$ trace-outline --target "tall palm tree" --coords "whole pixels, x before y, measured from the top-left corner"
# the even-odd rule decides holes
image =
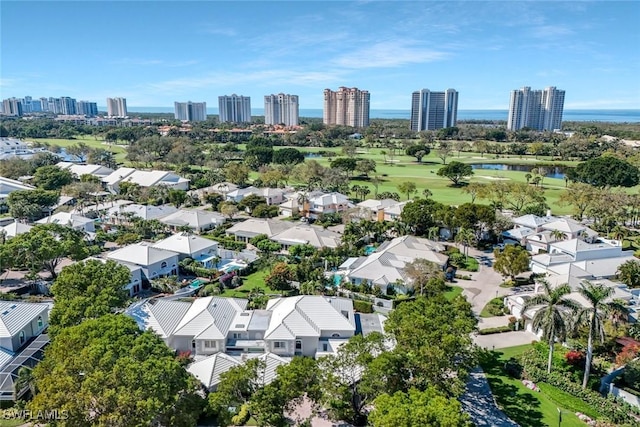
[[[476,238],[475,234],[472,229],[464,228],[460,228],[457,234],[456,233],[455,241],[463,244],[463,246],[465,257],[465,263],[468,259],[468,246],[474,242]]]
[[[543,293],[536,295],[524,303],[522,310],[522,314],[535,307],[539,308],[533,316],[532,321],[533,331],[543,330],[543,338],[547,340],[549,344],[549,353],[547,371],[550,374],[552,364],[555,339],[564,340],[568,331],[570,320],[569,316],[579,309],[579,304],[565,296],[571,293],[571,287],[566,283],[553,289],[547,280],[539,279],[537,283],[543,286]]]
[[[619,301],[610,299],[614,292],[614,289],[601,283],[592,283],[585,280],[580,285],[578,291],[588,302],[590,306],[581,308],[578,313],[576,320],[577,325],[587,325],[589,329],[585,369],[582,387],[586,389],[588,382],[593,354],[593,342],[597,337],[602,343],[604,340],[604,320],[612,313],[622,313],[627,310]]]

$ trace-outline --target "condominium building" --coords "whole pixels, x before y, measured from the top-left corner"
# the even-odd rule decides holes
[[[61,97],[60,100],[61,107],[61,111],[60,114],[67,115],[73,115],[77,114],[77,103],[75,99],[68,97]]]
[[[207,118],[206,106],[206,102],[193,102],[189,101],[187,102],[174,102],[174,115],[176,120],[196,122],[197,121],[205,121]]]
[[[48,104],[48,98],[45,97],[41,97],[40,100],[41,107],[41,111],[45,111],[43,112],[49,111]]]
[[[109,117],[126,117],[127,113],[126,98],[117,97],[119,98],[107,98],[107,111]]]
[[[233,94],[230,96],[219,96],[219,122],[247,123],[251,121],[251,103],[250,98],[251,97]]]
[[[435,130],[455,126],[457,121],[458,93],[455,89],[448,89],[442,92],[435,92],[428,89],[423,89],[412,93],[412,100],[410,126],[413,131]]]
[[[529,128],[541,131],[551,131],[561,128],[565,93],[565,90],[559,90],[554,87],[548,87],[543,90],[533,90],[529,87],[524,87],[521,89],[511,91],[509,113],[507,127],[509,130],[514,131],[524,128]]]
[[[270,125],[283,124],[287,126],[297,126],[299,123],[299,107],[298,96],[281,93],[277,95],[266,95],[265,98],[264,108],[265,116],[265,124]]]
[[[23,116],[23,109],[22,100],[14,97],[10,98],[4,99],[2,105],[3,114],[9,116]]]
[[[370,100],[370,95],[368,91],[355,88],[340,87],[337,92],[329,89],[324,89],[324,98],[323,123],[329,125],[339,125],[355,127],[367,127],[369,124]]]
[[[93,117],[97,116],[98,112],[97,102],[83,101],[78,101],[76,104],[76,110],[78,115],[84,115],[89,117]]]

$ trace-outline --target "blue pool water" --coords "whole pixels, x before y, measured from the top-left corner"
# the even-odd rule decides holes
[[[372,245],[367,245],[364,251],[365,255],[369,255],[375,252],[376,251],[376,247]]]
[[[334,286],[338,287],[341,284],[342,280],[342,276],[340,275],[335,274],[334,276],[333,274],[333,282]]]
[[[196,279],[188,286],[191,288],[196,289],[200,287],[204,284],[204,281],[200,279]]]

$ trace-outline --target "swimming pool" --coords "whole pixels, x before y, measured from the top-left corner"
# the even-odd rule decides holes
[[[244,261],[235,259],[222,259],[218,264],[217,268],[220,271],[227,273],[237,270],[239,270],[247,267],[247,265]]]
[[[196,289],[200,288],[205,282],[201,279],[195,279],[195,280],[191,282],[188,286],[189,288]]]
[[[365,255],[369,255],[375,252],[377,248],[373,245],[366,245],[364,251]]]

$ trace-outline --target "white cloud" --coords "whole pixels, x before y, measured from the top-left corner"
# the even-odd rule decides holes
[[[334,59],[333,63],[341,67],[357,69],[366,68],[378,68],[395,67],[407,64],[425,63],[443,60],[451,56],[449,53],[415,45],[415,43],[399,40],[392,40],[378,43],[347,54],[342,55]]]
[[[183,78],[163,81],[145,85],[146,89],[153,91],[161,91],[165,93],[181,93],[186,90],[193,89],[208,89],[223,88],[235,85],[251,84],[255,85],[265,83],[270,87],[281,85],[308,86],[314,87],[320,84],[326,85],[339,81],[344,73],[340,71],[294,71],[286,69],[269,70],[248,72],[218,72],[198,77]]]

